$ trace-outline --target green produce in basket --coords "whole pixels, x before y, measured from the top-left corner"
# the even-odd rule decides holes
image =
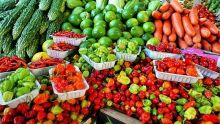
[[[3,97],[2,95],[4,101],[7,102],[13,99],[14,93],[9,91],[7,91],[3,93]]]
[[[82,7],[78,7],[74,8],[74,9],[71,14],[76,15],[80,15],[84,10],[84,8]]]

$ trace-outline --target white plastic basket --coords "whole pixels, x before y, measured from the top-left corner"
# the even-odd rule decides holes
[[[195,83],[199,80],[197,79],[203,79],[203,76],[200,71],[196,68],[197,70],[197,72],[199,76],[197,77],[190,76],[184,75],[175,74],[163,72],[158,71],[156,67],[156,60],[153,60],[154,70],[156,74],[156,77],[159,79],[171,81],[180,82],[188,83],[190,84]]]
[[[0,79],[7,77],[9,75],[15,71],[10,71],[8,72],[4,72],[0,73]]]
[[[197,64],[195,64],[196,66],[203,75],[211,78],[214,79],[218,78],[220,75],[220,73],[214,71],[209,69]]]
[[[59,51],[48,49],[47,48],[47,52],[50,57],[63,59],[73,52],[73,50],[67,51]]]
[[[4,102],[3,98],[2,94],[3,95],[0,91],[0,104],[3,105],[7,105],[11,108],[16,108],[20,103],[27,102],[31,102],[39,93],[39,91],[41,87],[38,81],[37,80],[35,81],[37,88],[33,90],[29,93],[23,95],[10,101],[6,102]]]
[[[86,92],[89,88],[89,86],[87,82],[83,76],[82,77],[83,81],[85,85],[85,88],[81,90],[77,90],[63,93],[58,92],[55,87],[54,83],[52,81],[52,87],[55,94],[57,94],[59,99],[63,101],[75,98],[78,98],[84,96]],[[49,73],[51,77],[53,73],[53,68],[49,70]],[[77,72],[80,72],[79,68],[76,66],[74,66]]]
[[[114,61],[109,62],[97,63],[93,61],[88,57],[86,55],[82,55],[82,56],[87,62],[88,63],[96,70],[102,70],[112,68],[114,67],[116,60]]]
[[[33,69],[29,68],[32,73],[36,76],[44,75],[48,75],[49,73],[49,71],[50,69],[55,67],[56,65],[52,66],[50,66],[42,68]],[[66,64],[69,64],[71,62],[65,61]],[[30,63],[29,62],[29,64],[30,64]]]
[[[217,61],[217,66],[220,67],[220,56]]]
[[[86,37],[80,38],[71,38],[60,36],[51,36],[53,37],[53,41],[56,43],[64,42],[75,46],[79,46],[81,42],[86,40]]]
[[[162,59],[167,57],[180,59],[182,56],[181,54],[166,53],[164,52],[153,51],[147,48],[144,49],[145,54],[151,58],[151,59],[158,60]]]
[[[139,47],[139,50],[137,54],[129,54],[127,53],[117,52],[117,48],[113,51],[116,53],[116,57],[119,59],[122,59],[126,61],[134,62],[136,60],[137,56],[138,55],[139,55],[141,51],[141,47]]]

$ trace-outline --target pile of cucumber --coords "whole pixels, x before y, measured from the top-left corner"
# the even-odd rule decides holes
[[[11,56],[12,55],[16,55],[22,58],[30,58],[39,50],[39,46],[47,39],[49,39],[50,34],[54,32],[59,30],[63,21],[63,14],[62,14],[65,10],[65,4],[66,0],[4,0],[0,2],[0,54]]]

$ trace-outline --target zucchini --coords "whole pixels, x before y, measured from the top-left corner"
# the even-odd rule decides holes
[[[27,47],[26,52],[29,58],[32,58],[34,54],[38,51],[39,40],[39,36],[37,34],[33,40],[32,40],[31,44]]]
[[[0,3],[0,10],[3,11],[10,9],[13,9],[11,8],[15,7],[16,3],[17,0],[1,0]]]
[[[40,0],[39,5],[39,9],[43,11],[44,11],[48,10],[52,2],[52,0]]]
[[[50,8],[48,13],[48,17],[50,21],[53,21],[57,19],[61,12],[60,11],[61,5],[62,7],[62,1],[64,0],[53,0],[52,3],[52,4]]]
[[[12,48],[13,42],[13,41],[12,37],[10,33],[8,33],[4,38],[2,42],[2,49],[5,54],[8,54]]]
[[[24,9],[28,2],[20,6],[18,6],[15,8],[13,10],[9,15],[7,15],[1,23],[0,30],[0,35],[4,35],[6,34],[12,29],[13,25],[19,16],[23,9]]]
[[[59,18],[52,22],[50,24],[47,30],[46,40],[47,39],[51,39],[50,36],[51,34],[55,32],[60,30],[61,25],[64,20],[63,16],[61,15],[60,14]]]
[[[35,10],[35,6],[37,3],[37,1],[35,0],[31,0],[27,7],[28,8],[25,8],[23,12],[22,12],[20,16],[17,20],[13,27],[12,33],[13,39],[14,40],[16,40],[20,35],[22,31],[27,24],[30,20],[30,19],[33,14]]]
[[[45,18],[44,18],[41,24],[39,33],[42,34],[46,31],[49,26],[49,21]]]
[[[35,36],[38,32],[40,29],[41,22],[43,17],[43,12],[38,9],[37,9],[32,16],[31,19],[22,32],[20,37],[17,41],[16,48],[16,53],[20,53],[20,52],[25,50],[25,48],[29,46],[34,38],[33,36]]]

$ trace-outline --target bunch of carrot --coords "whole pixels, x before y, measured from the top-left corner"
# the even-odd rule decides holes
[[[190,10],[183,7],[177,0],[173,0],[172,2],[168,3],[164,3],[159,9],[159,10],[153,12],[152,15],[155,20],[154,23],[156,27],[156,29],[154,33],[154,37],[158,38],[161,41],[165,43],[169,43],[170,45],[177,46],[177,45],[182,49],[189,47],[200,48],[218,53],[220,53],[220,31],[213,22],[206,18],[200,18],[198,13],[198,9],[195,7],[191,9]]]

